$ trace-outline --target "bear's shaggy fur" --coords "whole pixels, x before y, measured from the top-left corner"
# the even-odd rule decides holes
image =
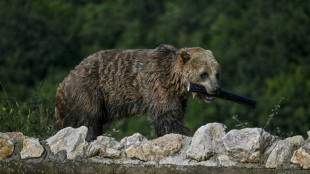
[[[84,60],[77,66],[70,73],[59,86],[57,90],[56,107],[55,109],[57,122],[63,127],[78,127],[83,125],[89,128],[87,140],[91,140],[102,134],[103,124],[134,116],[147,115],[152,123],[155,130],[155,136],[161,136],[170,133],[177,133],[190,136],[191,132],[184,124],[184,116],[187,98],[191,93],[187,92],[186,87],[188,82],[196,82],[204,85],[209,93],[215,93],[219,88],[220,66],[213,57],[212,52],[198,47],[178,50],[169,45],[162,45],[154,49],[138,50],[104,50],[91,55]],[[205,97],[193,92],[194,97],[201,99]],[[209,96],[207,102],[211,101]]]

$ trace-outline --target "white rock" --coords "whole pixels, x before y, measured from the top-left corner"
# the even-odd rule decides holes
[[[259,162],[264,163],[266,163],[268,158],[269,157],[271,153],[277,145],[277,144],[279,140],[278,137],[265,151],[263,155],[262,156],[262,160],[264,160]]]
[[[291,162],[298,165],[303,169],[309,169],[310,167],[310,140],[309,138],[304,142],[305,143],[301,142],[302,146],[297,150],[295,150],[293,155],[291,159]]]
[[[44,150],[43,146],[40,143],[38,139],[32,138],[27,138],[23,140],[23,148],[20,154],[21,155],[21,159],[32,158],[39,157],[43,154]]]
[[[200,127],[195,133],[192,139],[191,145],[186,153],[187,157],[194,160],[201,161],[209,159],[209,158],[218,153],[222,153],[226,150],[225,149],[222,142],[222,138],[224,137],[226,128],[228,128],[224,125],[219,123],[209,123],[204,126]]]
[[[299,136],[295,136],[288,138],[287,138],[291,144],[297,147],[302,146],[300,145],[304,142],[304,138],[303,137],[298,135]]]
[[[80,127],[75,129],[71,127],[68,127],[61,130],[55,135],[51,137],[46,140],[48,145],[50,146],[51,151],[56,155],[59,151],[64,150],[67,152],[67,158],[70,159],[74,159],[78,156],[83,156],[84,154],[84,150],[87,148],[88,144],[85,140],[88,131],[87,127],[83,126]]]
[[[188,149],[190,145],[192,137],[183,136],[183,138],[184,138],[182,143],[182,147],[180,151],[174,155],[170,156],[168,156],[159,161],[159,164],[164,165],[177,165],[182,166],[195,165],[193,164],[197,162],[186,158],[186,152]]]
[[[294,151],[294,153],[291,159],[291,162],[295,164],[297,164],[303,169],[309,169],[310,167],[310,150],[303,147],[299,148],[298,150]]]
[[[233,130],[229,131],[224,137],[223,140],[224,145],[230,156],[237,160],[241,162],[245,162],[258,163],[260,159],[260,157],[268,146],[277,138],[271,135],[267,132],[260,128],[244,128],[246,129],[237,130]]]
[[[22,142],[25,138],[29,138],[26,136],[24,136],[22,132],[8,132],[4,133],[0,132],[0,138],[4,138],[12,141],[13,142]]]
[[[14,149],[14,143],[10,140],[4,138],[0,138],[0,161],[4,159],[5,157],[9,156],[13,153]]]
[[[283,140],[278,141],[277,145],[275,147],[272,151],[267,160],[266,164],[266,168],[276,168],[281,165],[283,165],[287,160],[288,162],[291,153],[294,147],[300,147],[303,142],[304,141],[302,136],[293,136],[295,137],[290,137]]]
[[[215,167],[219,167],[219,164],[214,160],[212,160],[212,158],[206,161],[203,161],[195,163],[194,165],[202,166]]]
[[[220,166],[230,167],[231,166],[235,166],[236,164],[236,162],[231,160],[229,157],[230,156],[224,155],[220,155],[217,157],[219,162]]]
[[[310,148],[310,139],[308,139],[304,142],[303,147],[304,147],[309,150]]]
[[[90,143],[90,144],[88,147],[86,155],[89,157],[98,156],[106,157],[111,158],[119,158],[121,154],[121,153],[120,149],[124,146],[123,145],[116,141],[114,138],[105,136],[98,136],[96,140]]]
[[[148,141],[136,147],[132,146],[131,146],[125,150],[126,154],[129,158],[137,158],[144,161],[159,161],[164,158],[168,156],[170,156],[178,152],[182,147],[182,142],[184,138],[182,135],[176,134],[168,134],[164,136],[156,139],[152,141]]]
[[[123,145],[127,147],[131,146],[132,145],[136,146],[140,145],[148,140],[145,137],[139,133],[136,133],[131,136],[125,137],[119,142]]]

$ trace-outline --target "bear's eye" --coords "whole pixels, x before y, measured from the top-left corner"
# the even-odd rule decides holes
[[[207,72],[202,72],[204,73],[200,74],[200,78],[203,79],[209,78],[207,77],[209,76]]]
[[[220,73],[218,71],[216,74],[216,77],[219,81],[220,77]]]

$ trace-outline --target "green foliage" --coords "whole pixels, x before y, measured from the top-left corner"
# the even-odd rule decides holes
[[[274,0],[266,1],[255,0],[251,1],[226,1],[222,0],[214,1],[191,1],[187,0],[175,1],[152,0],[148,1],[137,0],[129,1],[120,0],[112,1],[104,1],[100,0],[92,1],[78,0],[74,1],[48,0],[1,0],[0,5],[0,54],[0,80],[7,89],[0,88],[0,109],[1,114],[0,131],[22,131],[32,136],[44,137],[50,130],[53,120],[55,101],[55,93],[58,85],[63,79],[83,58],[101,49],[120,48],[153,48],[163,43],[175,45],[177,48],[199,46],[211,50],[221,65],[222,71],[221,88],[256,99],[258,104],[256,109],[247,108],[230,102],[217,99],[210,105],[194,99],[189,100],[185,119],[186,125],[194,131],[200,126],[210,122],[222,122],[230,128],[239,128],[245,123],[249,126],[255,126],[266,125],[275,134],[292,132],[299,134],[306,135],[306,131],[310,129],[310,109],[308,100],[310,96],[310,41],[309,37],[310,25],[309,2],[300,0],[283,2]],[[149,137],[153,137],[150,123],[144,116],[114,123],[105,128],[105,132],[119,138],[136,132],[140,132]],[[282,97],[287,99],[281,103],[281,109],[269,113],[272,106],[277,105],[277,100]]]
[[[44,88],[39,89],[37,92],[42,94],[33,94],[33,97],[29,99],[24,103],[20,103],[14,99],[9,98],[4,88],[0,82],[1,87],[4,91],[4,95],[1,95],[0,100],[0,123],[1,121],[0,128],[0,132],[16,132],[14,131],[22,132],[26,135],[43,139],[48,137],[55,133],[56,129],[56,125],[54,117],[54,109],[53,102],[50,102],[48,98],[44,98],[44,95],[40,92],[43,92]]]
[[[238,115],[234,115],[233,117],[232,115],[232,119],[236,121],[238,124],[237,123],[236,127],[242,129],[247,127],[248,123],[246,122],[244,123],[238,119]]]
[[[279,114],[279,110],[281,106],[282,101],[286,98],[282,97],[279,101],[278,104],[274,105],[274,108],[272,109],[270,115],[269,113],[268,119],[265,124],[263,128],[265,129],[269,126],[271,122],[274,118],[275,116]]]
[[[104,125],[104,131],[103,131],[105,135],[111,136],[117,139],[117,140],[121,140],[123,137],[130,136],[137,132],[138,132],[145,136],[149,139],[153,139],[155,137],[154,134],[150,121],[146,118],[148,117],[142,116],[144,117],[135,117],[119,121],[111,123],[113,124]]]

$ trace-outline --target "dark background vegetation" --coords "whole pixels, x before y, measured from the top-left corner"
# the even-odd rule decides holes
[[[57,86],[79,62],[90,54],[103,49],[118,48],[122,49],[133,48],[139,49],[154,48],[163,43],[173,45],[179,48],[197,46],[212,50],[222,69],[221,88],[256,99],[258,103],[257,108],[253,109],[229,102],[216,99],[211,105],[190,98],[186,118],[186,124],[194,131],[200,126],[210,122],[220,122],[226,124],[229,129],[236,128],[240,125],[235,116],[245,125],[249,127],[264,127],[268,131],[274,134],[284,136],[291,133],[306,135],[306,131],[310,129],[310,111],[309,107],[310,89],[310,0],[285,1],[277,0],[262,1],[258,0],[217,1],[203,0],[182,0],[178,1],[164,0],[114,0],[96,1],[80,0],[0,0],[0,70],[0,131],[21,131],[28,135],[43,138],[53,133],[55,97]],[[105,132],[119,138],[139,131],[147,137],[153,137],[151,126],[146,117],[141,117],[118,122],[105,128]],[[282,97],[285,97],[279,108],[278,104]],[[273,119],[266,125],[269,118]]]

